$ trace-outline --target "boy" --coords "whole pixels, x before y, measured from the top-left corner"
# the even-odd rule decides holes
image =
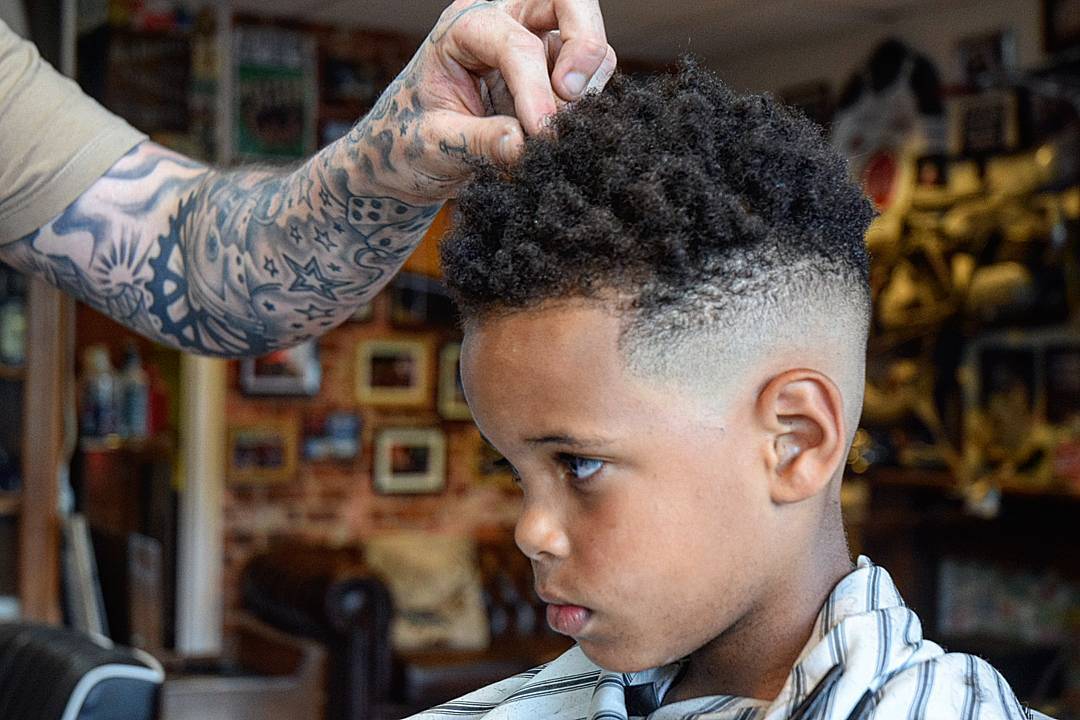
[[[862,239],[873,212],[815,126],[764,97],[735,95],[708,73],[687,63],[677,76],[643,81],[622,78],[557,117],[552,135],[530,141],[520,162],[503,172],[488,167],[460,198],[459,219],[443,250],[444,270],[466,322],[461,372],[479,429],[511,464],[524,492],[516,542],[531,560],[550,624],[578,644],[552,663],[423,713],[422,718],[710,718],[714,719],[849,718],[1031,718],[996,670],[975,657],[949,654],[922,638],[920,621],[904,604],[886,572],[863,558],[852,568],[841,520],[840,481],[861,408],[869,311],[868,258]]]

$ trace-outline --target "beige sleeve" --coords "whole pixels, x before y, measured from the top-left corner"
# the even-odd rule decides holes
[[[114,163],[147,137],[82,93],[76,83],[62,76],[41,58],[34,46],[19,37],[0,20],[0,245],[15,240],[45,225],[76,199],[111,167]]]

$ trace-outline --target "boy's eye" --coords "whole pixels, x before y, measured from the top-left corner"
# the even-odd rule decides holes
[[[604,461],[570,455],[564,455],[561,459],[575,480],[580,481],[584,481],[588,480],[597,474],[605,465]]]

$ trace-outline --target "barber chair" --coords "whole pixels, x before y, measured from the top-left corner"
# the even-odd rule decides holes
[[[0,718],[7,720],[157,720],[159,699],[164,676],[161,666],[150,656],[140,651],[113,646],[109,641],[62,628],[26,623],[0,623]]]

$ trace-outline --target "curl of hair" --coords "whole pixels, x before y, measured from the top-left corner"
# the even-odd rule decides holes
[[[674,334],[721,322],[751,305],[774,304],[791,293],[817,287],[867,303],[868,257],[863,237],[874,212],[859,187],[849,177],[845,161],[829,146],[818,126],[768,96],[737,94],[692,60],[683,60],[677,74],[640,79],[617,75],[602,93],[588,95],[555,116],[552,133],[529,139],[521,160],[506,169],[484,164],[460,196],[455,223],[441,250],[445,278],[466,319],[534,307],[549,300],[613,295],[627,300],[637,326]]]

